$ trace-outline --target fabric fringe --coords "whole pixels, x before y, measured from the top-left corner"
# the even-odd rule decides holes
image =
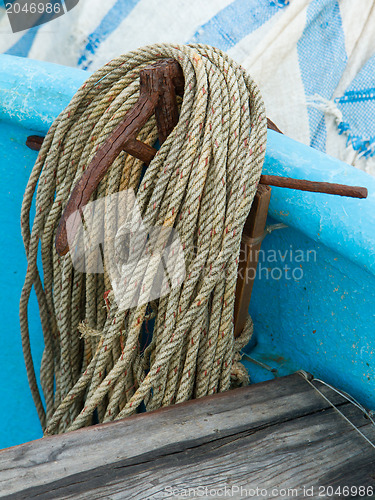
[[[375,136],[371,137],[364,137],[356,134],[352,131],[349,122],[344,121],[342,113],[334,101],[326,99],[316,93],[314,96],[309,96],[306,100],[308,106],[322,111],[327,115],[334,116],[337,126],[339,135],[346,135],[347,137],[346,146],[351,146],[354,151],[358,152],[358,159],[363,159],[367,160],[375,155]],[[368,168],[360,168],[363,170],[368,170]]]

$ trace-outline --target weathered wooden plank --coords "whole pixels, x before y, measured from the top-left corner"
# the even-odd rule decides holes
[[[193,474],[195,464],[199,473],[196,480],[201,481],[201,471],[203,476],[212,474],[212,468],[220,468],[214,473],[221,477],[227,473],[226,456],[231,456],[231,469],[238,470],[241,477],[250,479],[264,480],[254,476],[253,464],[258,463],[258,453],[263,449],[264,470],[269,471],[282,463],[281,454],[292,455],[297,462],[303,460],[303,453],[298,456],[297,451],[303,452],[303,445],[310,449],[305,440],[316,441],[309,429],[311,418],[317,418],[329,405],[298,374],[288,377],[215,396],[136,416],[113,424],[98,426],[61,436],[48,438],[0,452],[0,490],[5,493],[16,493],[16,498],[30,498],[34,497],[59,498],[91,492],[87,498],[95,498],[96,490],[103,492],[100,488],[108,488],[112,498],[117,498],[116,489],[129,491],[126,498],[158,498],[154,496],[144,496],[135,489],[141,484],[168,485],[167,477],[180,481],[185,475],[175,476],[180,467],[186,468],[186,474]],[[323,435],[337,434],[337,450],[328,443],[324,448],[337,454],[345,444],[348,451],[348,441],[338,431],[342,425],[351,433],[351,427],[330,410],[323,415],[331,415],[330,420],[313,424],[321,428]],[[326,389],[332,401],[346,407],[335,393]],[[364,453],[359,458],[366,463],[370,463],[368,454]],[[374,451],[360,438],[360,449],[367,447]],[[215,466],[214,456],[220,456],[225,453]],[[277,453],[279,445],[284,442],[288,444]],[[273,440],[266,436],[273,436],[275,450],[269,447]],[[48,491],[53,491],[53,496],[48,496]],[[139,475],[140,480],[131,481]],[[353,444],[350,439],[350,453]]]
[[[65,480],[52,483],[45,487],[38,487],[26,490],[20,495],[8,498],[47,499],[72,498],[91,499],[136,499],[163,500],[179,492],[181,497],[186,497],[190,488],[190,497],[207,491],[207,495],[199,495],[200,498],[213,498],[213,492],[232,492],[232,498],[243,498],[255,496],[250,490],[258,490],[258,497],[282,499],[291,498],[302,499],[306,491],[314,493],[304,498],[339,498],[339,495],[325,495],[329,487],[334,491],[339,487],[360,488],[358,486],[375,487],[374,472],[375,457],[373,451],[353,429],[333,410],[329,409],[253,432],[248,431],[222,438],[175,453],[151,459],[143,457],[143,462],[136,464],[126,461],[72,476]],[[345,405],[345,411],[359,427],[375,438],[375,434],[368,424],[363,425],[363,417],[351,405]],[[357,494],[348,497],[355,498]]]

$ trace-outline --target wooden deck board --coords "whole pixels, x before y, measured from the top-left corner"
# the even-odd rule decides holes
[[[315,487],[315,495],[308,498],[318,498],[319,486],[375,486],[375,451],[299,374],[291,376],[133,417],[125,420],[40,440],[0,452],[0,491],[11,498],[96,498],[161,499],[168,498],[168,487],[181,489],[202,487],[213,488],[265,488],[271,494],[272,489],[288,488],[299,493],[295,498],[303,498],[303,487]],[[375,441],[375,430],[362,413],[326,387],[323,392],[371,439]],[[288,498],[282,495],[276,496],[272,492],[272,498]],[[233,498],[244,498],[240,493]]]

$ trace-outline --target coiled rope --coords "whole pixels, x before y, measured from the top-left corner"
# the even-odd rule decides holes
[[[249,340],[252,330],[250,318],[240,338],[234,339],[233,318],[238,261],[242,231],[260,179],[266,144],[266,114],[259,89],[243,69],[218,49],[202,45],[180,45],[160,44],[141,48],[115,59],[93,74],[77,92],[68,106],[53,123],[44,141],[27,186],[22,207],[22,231],[28,262],[28,267],[20,304],[22,343],[29,382],[42,426],[46,434],[62,433],[98,422],[107,422],[133,414],[143,405],[149,410],[226,390],[233,386],[246,382],[246,371],[240,363],[240,350]],[[175,58],[184,70],[185,86],[179,122],[144,173],[140,161],[123,152],[115,161],[95,193],[96,199],[133,188],[146,227],[174,227],[185,250],[186,278],[183,284],[158,301],[123,311],[118,308],[106,274],[85,274],[74,270],[70,256],[59,257],[54,247],[56,228],[74,186],[99,148],[139,98],[139,70],[162,58]],[[30,347],[28,324],[28,303],[33,286],[37,295],[45,344],[40,373],[45,408],[38,389]],[[157,138],[155,118],[151,118],[137,138],[151,146]],[[151,343],[143,350],[141,336],[154,323]],[[30,210],[36,191],[36,213],[30,232]],[[42,278],[37,265],[38,251],[41,256],[43,271]]]

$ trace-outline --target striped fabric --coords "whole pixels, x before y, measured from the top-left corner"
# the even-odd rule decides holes
[[[268,115],[287,135],[375,174],[375,0],[252,0],[105,0],[80,0],[76,7],[58,19],[24,32],[12,34],[5,14],[0,18],[0,50],[5,53],[68,65],[92,71],[118,55],[140,46],[157,42],[204,43],[216,46],[227,52],[253,75],[261,87],[266,103]]]

